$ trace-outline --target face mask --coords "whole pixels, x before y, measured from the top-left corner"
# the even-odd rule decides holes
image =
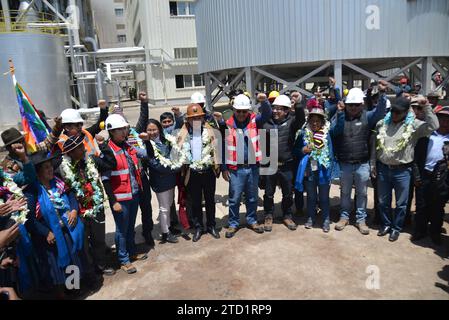
[[[170,134],[174,131],[175,127],[174,123],[173,125],[164,129],[164,134]]]

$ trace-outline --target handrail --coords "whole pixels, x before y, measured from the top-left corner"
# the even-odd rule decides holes
[[[63,29],[62,27],[57,25],[53,26],[48,24],[56,23],[60,20],[54,15],[49,13],[43,12],[30,11],[29,13],[18,22],[14,20],[19,17],[22,11],[16,10],[9,10],[11,21],[8,29],[8,25],[4,18],[3,11],[0,10],[0,33],[30,33],[47,34],[58,35],[62,34],[61,30]],[[32,23],[32,27],[28,25]],[[39,24],[44,24],[40,27]]]

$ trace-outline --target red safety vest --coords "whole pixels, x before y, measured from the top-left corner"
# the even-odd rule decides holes
[[[237,130],[235,127],[235,120],[233,115],[226,123],[229,129],[229,133],[226,138],[227,151],[228,155],[226,162],[229,168],[233,170],[237,170]],[[259,142],[259,134],[256,121],[256,116],[253,112],[250,116],[250,120],[246,128],[249,134],[253,148],[255,154],[256,162],[260,162],[262,159],[262,153],[260,149]]]
[[[113,192],[118,202],[132,200],[133,197],[132,190],[130,173],[127,159],[124,150],[118,146],[111,140],[109,140],[108,145],[112,150],[115,156],[117,162],[117,166],[115,170],[111,171],[111,177],[110,179]],[[140,188],[142,188],[142,183],[140,174],[139,163],[137,155],[137,151],[132,147],[126,143],[126,151],[131,157],[135,167],[135,172],[136,178]]]

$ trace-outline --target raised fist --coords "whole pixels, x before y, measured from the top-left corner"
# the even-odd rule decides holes
[[[98,103],[99,108],[102,109],[106,109],[107,107],[107,105],[106,100],[99,100]]]
[[[147,94],[144,92],[140,92],[139,95],[139,100],[142,102],[148,102]]]
[[[267,98],[267,97],[265,93],[259,93],[257,96],[257,100],[258,102],[262,102],[268,99]]]

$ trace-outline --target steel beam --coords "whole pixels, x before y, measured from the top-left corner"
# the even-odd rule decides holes
[[[391,75],[385,78],[384,80],[386,81],[390,81],[395,77],[401,73],[409,69],[413,66],[418,64],[422,62],[422,58],[419,58],[417,59],[403,67],[398,70]]]

